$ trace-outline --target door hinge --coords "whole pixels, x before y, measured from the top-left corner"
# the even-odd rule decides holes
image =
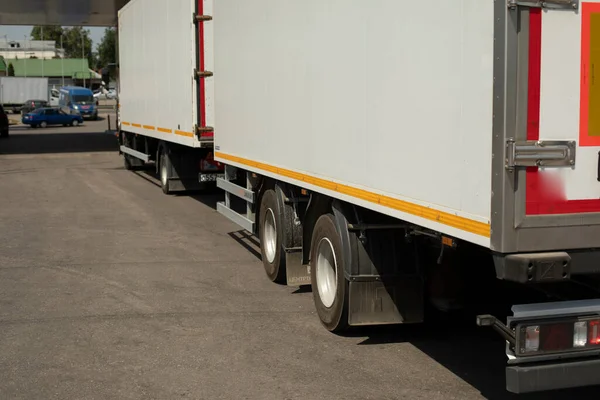
[[[198,22],[203,22],[212,21],[213,17],[209,15],[204,15],[194,14],[193,16],[193,20],[195,23]]]
[[[575,167],[576,141],[521,141],[517,142],[509,138],[506,144],[505,168],[509,170],[513,170],[517,167]]]
[[[526,7],[549,9],[578,10],[579,6],[579,0],[507,0],[507,4],[509,9],[514,9],[519,6]]]
[[[198,140],[202,142],[210,142],[212,143],[214,135],[214,128],[209,126],[203,126],[195,125],[194,128],[194,132]]]
[[[196,69],[194,69],[194,77],[195,79],[212,77],[213,76],[213,72],[209,71],[200,71]]]

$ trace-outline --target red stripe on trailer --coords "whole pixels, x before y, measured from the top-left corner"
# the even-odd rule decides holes
[[[537,167],[527,168],[526,177],[526,215],[546,215],[600,212],[600,199],[578,200],[567,200],[564,184],[552,175],[540,173]],[[529,52],[527,130],[527,140],[539,140],[541,77],[542,14],[541,9],[537,8],[530,8]],[[586,16],[586,6],[590,5],[583,3],[583,17],[589,19],[589,9]],[[587,40],[583,31],[582,34],[582,46],[587,42],[589,48],[589,32]]]
[[[527,137],[528,140],[539,140],[540,111],[541,77],[541,50],[542,16],[540,8],[530,8],[530,15],[529,57],[528,84]]]
[[[199,103],[200,119],[200,127],[206,127],[206,123],[205,86],[205,78],[199,76],[200,105]],[[199,20],[198,25],[199,67],[199,71],[204,71],[205,66],[204,41],[204,23]],[[204,9],[203,0],[198,0],[197,10],[199,15],[204,15]]]

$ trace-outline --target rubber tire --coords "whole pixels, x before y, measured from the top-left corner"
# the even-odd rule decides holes
[[[163,171],[163,167],[167,169],[167,173],[168,175],[168,170],[170,167],[170,161],[164,149],[161,152],[160,156],[159,175],[159,179],[161,184],[161,188],[164,194],[170,194],[173,192],[170,190],[168,178],[167,179],[166,183],[163,183],[162,175]]]
[[[134,169],[134,168],[131,162],[131,156],[128,154],[123,154],[124,164],[125,169],[130,171]]]
[[[276,190],[270,189],[263,194],[260,206],[259,225],[259,229],[261,256],[266,275],[273,282],[280,284],[287,284],[285,253],[282,242],[283,236],[283,219],[281,214],[278,209]],[[269,264],[264,247],[265,240],[263,239],[264,227],[269,208],[272,209],[275,220],[277,239],[276,251],[274,261]]]
[[[46,121],[43,121],[38,125],[43,129],[47,127],[47,125]]]
[[[0,137],[3,138],[8,138],[9,136],[9,128],[7,128],[3,130],[0,133]]]
[[[71,126],[76,127],[79,125],[79,121],[75,120],[72,120],[71,125]]]
[[[342,251],[341,238],[336,228],[334,217],[332,214],[323,214],[317,221],[314,227],[312,237],[310,254],[311,266],[311,283],[314,302],[317,313],[323,326],[331,332],[340,332],[345,330],[349,327],[348,320],[348,302],[349,284],[344,275],[345,268],[345,264],[349,260],[344,260]],[[317,283],[316,267],[314,264],[317,258],[316,254],[318,245],[322,238],[327,238],[332,244],[337,264],[337,287],[334,302],[330,308],[325,307],[320,298]]]

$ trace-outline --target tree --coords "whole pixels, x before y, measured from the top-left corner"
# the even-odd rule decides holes
[[[64,29],[59,26],[34,26],[32,29],[30,36],[31,36],[32,40],[52,40],[56,42],[57,46],[61,45],[60,44],[60,39],[63,34]]]
[[[15,72],[14,67],[12,63],[9,63],[8,67],[7,68],[7,75],[10,76],[15,76]]]
[[[66,58],[87,58],[91,68],[96,65],[96,58],[92,50],[92,42],[89,30],[85,30],[81,27],[64,28],[59,26],[34,26],[30,35],[33,40],[55,40],[57,48],[61,47],[61,41]]]
[[[116,30],[113,28],[107,28],[104,33],[104,35],[98,47],[98,63],[97,67],[101,69],[109,68],[110,73],[110,77],[114,79],[114,66],[117,57],[116,52],[117,47]]]
[[[87,58],[91,68],[96,64],[96,62],[94,55],[92,51],[92,41],[89,36],[90,32],[80,27],[74,27],[69,29],[65,29],[63,33],[63,43],[65,51],[65,56],[69,58]]]

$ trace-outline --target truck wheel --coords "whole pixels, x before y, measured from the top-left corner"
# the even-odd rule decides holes
[[[131,156],[128,154],[123,154],[124,164],[125,169],[128,170],[133,170],[133,166],[131,160]]]
[[[161,186],[163,193],[168,194],[172,193],[169,186],[169,178],[170,160],[164,149],[162,150],[160,157],[160,167],[159,171]]]
[[[45,128],[47,127],[47,123],[46,121],[42,121],[39,125],[41,128]]]
[[[348,283],[344,274],[346,260],[344,260],[340,235],[337,230],[332,214],[324,214],[317,221],[313,231],[310,256],[312,292],[317,313],[323,325],[331,332],[340,332],[348,327]]]
[[[283,224],[281,214],[278,210],[276,194],[275,190],[269,189],[264,194],[261,201],[259,225],[261,255],[265,271],[269,279],[273,282],[282,284],[286,282],[286,273],[285,254],[282,243],[283,232],[282,234]]]

